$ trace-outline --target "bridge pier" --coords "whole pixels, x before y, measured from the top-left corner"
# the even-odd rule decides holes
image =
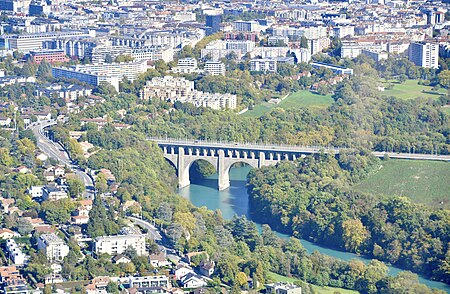
[[[243,150],[219,148],[205,148],[194,146],[173,146],[163,145],[162,148],[165,158],[171,162],[175,167],[177,171],[178,181],[178,187],[183,188],[190,185],[190,168],[193,163],[198,160],[205,160],[214,166],[218,174],[218,190],[222,191],[230,187],[230,177],[229,175],[230,169],[235,163],[242,162],[246,163],[255,168],[259,168],[276,164],[282,160],[291,160],[287,153],[284,154],[279,152],[254,150]],[[297,157],[293,156],[294,160]]]
[[[218,187],[219,191],[225,190],[226,189],[230,187],[229,171],[229,167],[226,166],[225,161],[225,154],[224,150],[220,149],[219,149],[217,153],[218,153],[218,163],[217,167],[218,173]]]
[[[185,151],[183,147],[179,147],[178,150],[178,162],[177,166],[178,178],[178,184],[179,188],[183,188],[190,185],[189,172],[189,168],[190,164],[187,168],[185,165]],[[191,150],[189,150],[189,153],[191,153]]]

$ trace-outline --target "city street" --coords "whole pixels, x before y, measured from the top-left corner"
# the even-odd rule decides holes
[[[32,130],[36,138],[37,142],[37,147],[44,153],[51,158],[57,160],[60,164],[64,165],[73,171],[83,182],[86,188],[84,195],[84,197],[88,199],[92,199],[95,197],[95,193],[94,184],[91,177],[70,159],[69,155],[60,144],[54,142],[47,138],[44,133],[44,129],[57,123],[53,120],[48,120],[46,121],[36,122],[27,127]]]

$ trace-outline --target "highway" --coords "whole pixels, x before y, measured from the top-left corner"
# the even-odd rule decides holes
[[[37,147],[44,153],[51,158],[57,160],[60,164],[64,165],[72,170],[83,182],[86,188],[86,190],[83,196],[88,199],[94,199],[95,195],[95,191],[93,182],[91,177],[87,173],[80,169],[78,165],[71,160],[68,154],[63,147],[47,138],[44,133],[44,129],[48,127],[56,124],[56,121],[52,120],[36,122],[27,127],[31,129],[36,138],[37,142]]]
[[[220,148],[236,150],[267,151],[277,152],[284,153],[282,152],[293,153],[310,154],[322,152],[328,153],[337,154],[342,150],[351,150],[348,148],[344,148],[325,146],[306,146],[266,144],[256,143],[242,143],[236,142],[216,141],[200,140],[184,139],[162,138],[156,138],[152,137],[147,139],[153,141],[162,146],[211,148]],[[391,158],[417,160],[425,160],[450,161],[450,155],[425,154],[411,153],[381,152],[372,152],[373,155],[381,158],[387,155]]]

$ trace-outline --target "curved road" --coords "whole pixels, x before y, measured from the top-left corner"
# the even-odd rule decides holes
[[[44,129],[57,123],[53,120],[48,120],[46,121],[36,122],[31,124],[27,129],[31,129],[36,138],[37,142],[37,147],[44,153],[48,156],[56,160],[60,163],[71,169],[83,182],[86,188],[83,196],[88,199],[94,199],[95,195],[94,182],[93,184],[92,178],[77,165],[71,160],[67,152],[58,144],[52,141],[46,137],[44,133]]]
[[[158,230],[150,223],[142,219],[137,218],[135,217],[129,216],[127,217],[135,223],[147,229],[149,237],[154,240],[157,241],[161,241],[162,239],[162,237]]]

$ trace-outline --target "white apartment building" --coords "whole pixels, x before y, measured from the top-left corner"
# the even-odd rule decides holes
[[[34,34],[12,35],[6,35],[0,38],[0,46],[6,49],[17,50],[22,52],[26,52],[43,48],[43,42],[61,38],[70,38],[91,37],[95,37],[95,31],[86,32],[76,31],[68,31],[66,32],[62,32],[40,33]]]
[[[269,72],[276,72],[277,70],[277,60],[275,59],[271,59],[268,58],[264,59],[252,59],[250,62],[250,71]]]
[[[141,61],[145,60],[146,61],[148,60],[153,61],[162,60],[165,62],[169,62],[173,61],[174,57],[174,50],[172,47],[168,46],[143,46],[145,47],[132,48],[131,52],[131,56],[133,57],[135,61]]]
[[[179,11],[175,13],[174,18],[175,21],[188,22],[197,20],[196,19],[196,14],[193,12],[183,11]]]
[[[201,59],[205,58],[214,61],[218,61],[223,58],[227,58],[230,54],[235,54],[237,59],[241,59],[244,54],[243,54],[241,50],[226,49],[210,48],[206,48],[201,50]]]
[[[415,65],[420,66],[426,68],[438,68],[438,63],[439,45],[436,43],[431,43],[425,42],[423,43],[411,43],[409,49],[409,60],[413,62]]]
[[[242,53],[245,54],[254,50],[255,46],[255,42],[246,40],[228,40],[224,41],[225,43],[225,49],[236,50],[241,50]]]
[[[330,39],[327,37],[322,37],[320,38],[312,39],[308,39],[308,44],[310,51],[311,55],[317,54],[330,47],[331,43]]]
[[[97,255],[104,254],[108,254],[113,256],[124,253],[129,247],[134,248],[136,251],[137,255],[144,255],[146,251],[145,250],[145,235],[118,235],[114,236],[109,236],[97,237],[94,242],[94,251]]]
[[[311,54],[309,49],[305,48],[302,48],[298,49],[294,49],[289,51],[294,54],[297,60],[297,63],[302,63],[300,62],[308,63],[311,59]]]
[[[45,200],[54,201],[63,199],[68,198],[68,194],[67,193],[63,188],[55,186],[47,185],[42,190],[42,199]]]
[[[332,32],[333,37],[342,38],[349,36],[354,36],[355,34],[355,30],[354,32],[355,27],[350,25],[345,25],[343,26],[337,26],[333,27]]]
[[[286,46],[282,47],[256,47],[250,54],[252,58],[258,57],[263,58],[270,58],[285,57],[290,50],[290,48]]]
[[[235,109],[237,105],[237,99],[236,95],[215,93],[210,93],[194,90],[194,82],[181,78],[170,76],[166,76],[164,77],[156,77],[147,82],[146,86],[142,89],[140,95],[141,99],[160,99],[174,103],[178,101],[184,103],[191,103],[197,107],[209,107],[213,109]]]
[[[353,41],[349,42],[343,42],[342,45],[340,54],[342,58],[355,58],[361,54],[362,54],[362,50],[365,50],[374,52],[378,52],[387,51],[387,43],[364,42],[360,42]]]
[[[228,56],[230,53],[234,53],[239,59],[248,52],[252,52],[255,48],[255,42],[246,40],[217,40],[209,43],[204,47],[206,48],[201,50],[201,57],[211,59],[209,60],[217,61]]]
[[[126,77],[129,81],[134,81],[139,74],[146,72],[148,68],[147,61],[143,60],[144,61],[134,61],[126,63],[114,63],[108,64],[108,63],[84,65],[78,65],[70,67],[56,67],[52,68],[52,73],[53,77],[58,78],[77,79],[88,84],[96,86],[103,82],[113,85],[118,92],[119,88],[119,81]]]
[[[25,264],[27,257],[18,246],[15,240],[13,239],[8,239],[6,242],[6,248],[10,259],[13,261],[14,265],[21,265]]]
[[[44,250],[45,254],[46,254],[47,258],[50,262],[61,261],[68,255],[69,251],[69,246],[65,244],[63,240],[55,234],[44,234],[38,237],[38,250]]]
[[[327,28],[323,26],[317,26],[303,27],[299,28],[286,26],[274,26],[273,29],[273,36],[282,36],[287,37],[292,40],[299,40],[303,36],[309,39],[315,39],[320,38],[327,37]]]
[[[207,75],[211,75],[215,76],[216,75],[220,75],[224,76],[226,72],[225,64],[221,62],[217,61],[208,61],[206,62],[205,63],[204,70]]]
[[[196,59],[194,58],[184,58],[178,60],[177,66],[172,69],[172,72],[177,73],[188,74],[193,73],[198,71],[198,64]]]

